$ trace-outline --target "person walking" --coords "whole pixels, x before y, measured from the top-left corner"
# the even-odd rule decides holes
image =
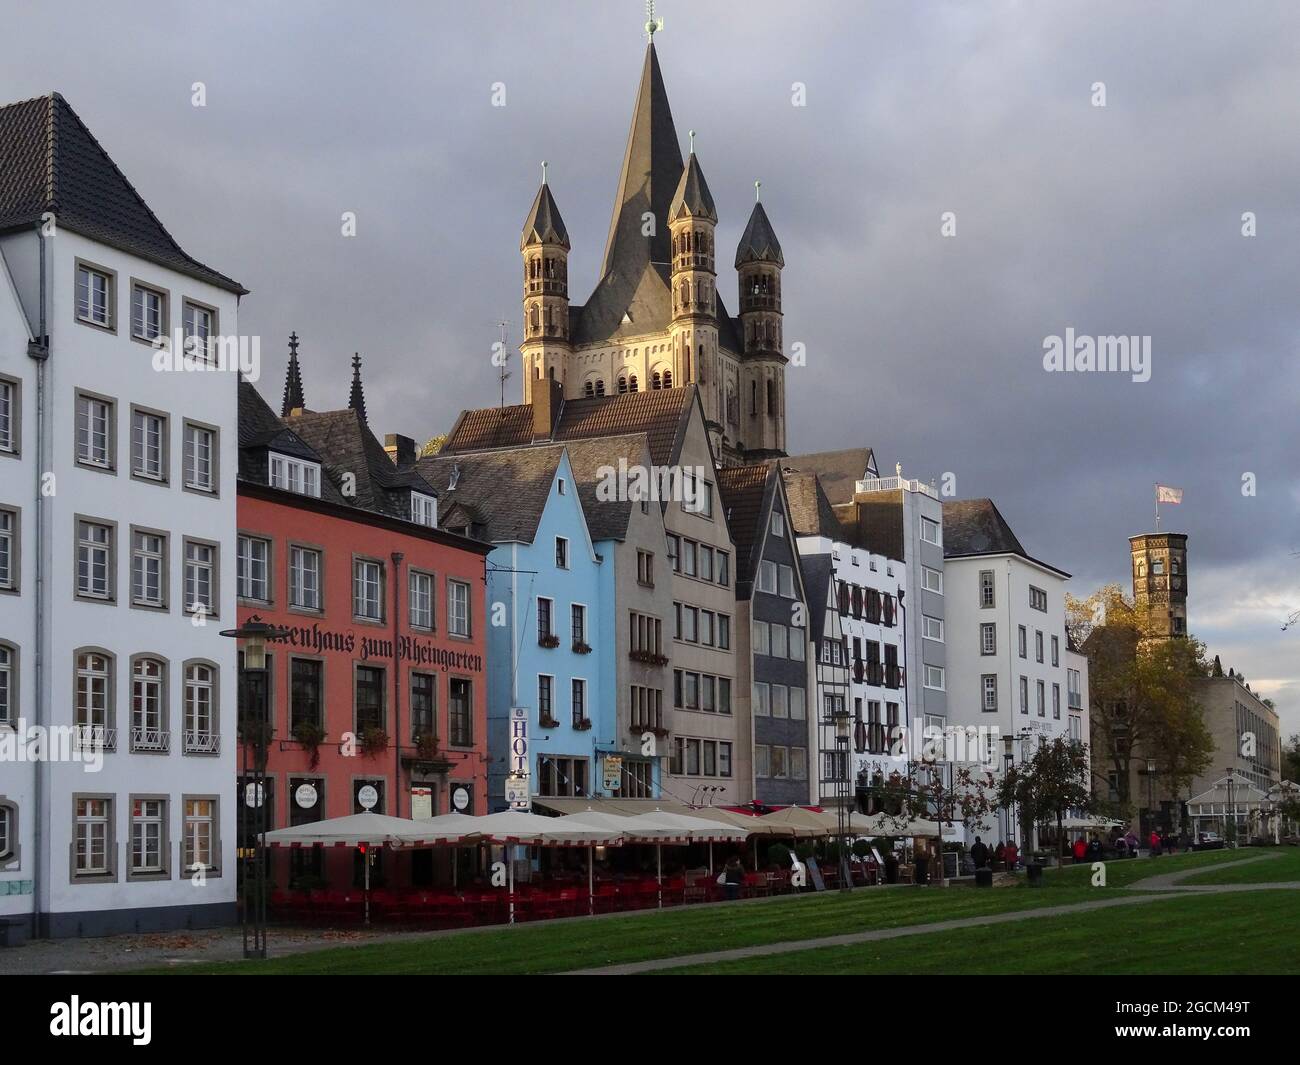
[[[727,900],[735,900],[739,898],[740,891],[744,878],[744,870],[739,857],[733,854],[728,860],[724,867],[723,876]]]

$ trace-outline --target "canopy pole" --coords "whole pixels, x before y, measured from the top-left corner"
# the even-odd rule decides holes
[[[711,839],[708,844],[708,864],[709,874],[712,875],[713,869],[713,843]]]
[[[594,885],[593,862],[593,855],[594,849],[592,845],[588,845],[588,877],[589,899],[589,915],[594,914]]]
[[[459,848],[454,846],[451,848],[452,870],[452,885],[454,891],[457,888],[458,870],[458,862]]]
[[[364,920],[365,926],[369,927],[370,923],[370,875],[371,853],[369,847],[363,856],[364,868]]]
[[[758,840],[757,835],[753,835],[753,853],[754,871],[758,872]]]
[[[658,908],[663,908],[662,881],[662,843],[656,844],[657,858]]]
[[[506,844],[504,850],[508,871],[509,924],[513,925],[515,922],[515,901],[514,884],[513,863],[510,844]]]

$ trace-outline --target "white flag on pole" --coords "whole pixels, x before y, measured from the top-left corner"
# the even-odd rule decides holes
[[[1159,505],[1161,503],[1174,504],[1181,504],[1183,495],[1182,489],[1156,484],[1156,501]]]

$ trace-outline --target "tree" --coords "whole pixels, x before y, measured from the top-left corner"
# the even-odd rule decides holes
[[[1281,754],[1281,775],[1282,779],[1300,783],[1300,732],[1291,735],[1283,747]]]
[[[1099,760],[1115,769],[1120,805],[1131,806],[1130,770],[1134,757],[1153,760],[1174,797],[1209,765],[1214,747],[1194,693],[1194,680],[1211,674],[1203,643],[1192,637],[1159,638],[1145,611],[1126,597],[1117,585],[1108,585],[1085,600],[1067,599],[1067,628],[1089,659],[1091,741]]]
[[[419,451],[419,457],[429,457],[438,454],[447,441],[447,434],[441,434],[432,437],[425,442],[421,447]]]
[[[1056,823],[1058,846],[1064,847],[1063,821],[1066,813],[1073,807],[1088,811],[1092,803],[1090,758],[1087,746],[1080,741],[1060,736],[1041,744],[1028,761],[1008,768],[999,784],[998,799],[1003,808],[1019,805],[1022,821],[1027,824],[1035,824],[1051,819]]]

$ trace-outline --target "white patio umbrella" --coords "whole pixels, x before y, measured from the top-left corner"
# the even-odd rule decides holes
[[[707,842],[711,845],[715,841],[743,841],[749,837],[744,829],[717,821],[711,821],[703,817],[689,816],[657,810],[650,813],[638,815],[632,819],[640,824],[665,828],[676,834],[677,842]],[[658,904],[662,909],[662,843],[656,843],[657,862]]]

